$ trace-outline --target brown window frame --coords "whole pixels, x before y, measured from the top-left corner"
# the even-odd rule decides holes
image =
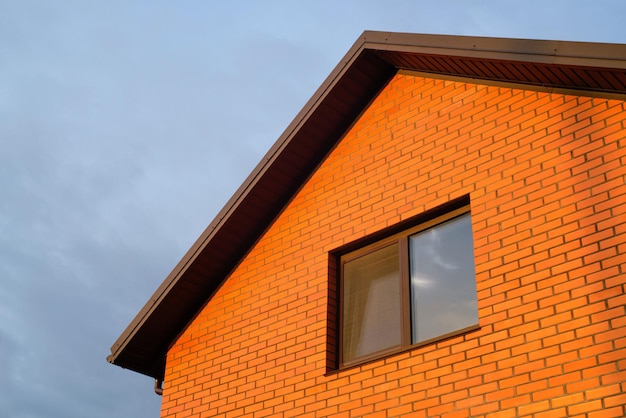
[[[337,272],[337,295],[339,300],[337,312],[337,368],[340,370],[372,361],[439,341],[475,330],[479,328],[479,323],[412,344],[411,314],[411,301],[409,237],[446,223],[467,214],[471,215],[469,202],[460,206],[456,205],[452,208],[439,209],[429,216],[420,217],[406,225],[399,225],[385,233],[363,240],[358,244],[354,244],[343,251],[336,252]],[[391,245],[398,243],[399,271],[400,277],[401,327],[401,344],[360,356],[348,361],[343,360],[344,319],[343,312],[345,306],[343,290],[344,265],[348,262]],[[476,316],[478,322],[478,310]]]

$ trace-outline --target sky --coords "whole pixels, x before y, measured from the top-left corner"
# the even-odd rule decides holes
[[[0,417],[13,418],[158,417],[161,398],[153,393],[153,379],[106,363],[109,348],[364,30],[620,43],[626,43],[626,4],[623,0],[425,1],[306,1],[123,0],[0,0]]]

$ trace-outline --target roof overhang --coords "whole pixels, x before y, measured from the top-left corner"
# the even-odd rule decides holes
[[[470,78],[486,82],[516,83],[546,89],[578,90],[581,94],[626,95],[626,45],[553,41],[374,32],[365,31],[284,132],[258,165],[169,275],[113,345],[107,360],[112,363],[158,379],[163,379],[166,352],[179,334],[201,309],[318,165],[342,136],[366,106],[399,70],[409,70],[441,76]]]

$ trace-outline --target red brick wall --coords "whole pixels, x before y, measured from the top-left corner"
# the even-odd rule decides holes
[[[584,97],[398,75],[373,103],[168,352],[161,417],[326,417],[482,417],[621,417],[626,415],[626,294],[626,108],[624,100]],[[343,371],[326,374],[328,251],[469,193],[471,199],[477,279],[480,330]]]

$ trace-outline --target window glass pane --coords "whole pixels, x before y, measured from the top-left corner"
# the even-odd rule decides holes
[[[396,243],[347,262],[343,266],[343,363],[348,362],[356,358],[401,344],[401,313],[398,247]]]
[[[410,237],[409,241],[410,255],[410,272],[412,336],[412,342],[415,343],[446,334],[478,323],[477,302],[471,223],[471,216],[467,214]]]

